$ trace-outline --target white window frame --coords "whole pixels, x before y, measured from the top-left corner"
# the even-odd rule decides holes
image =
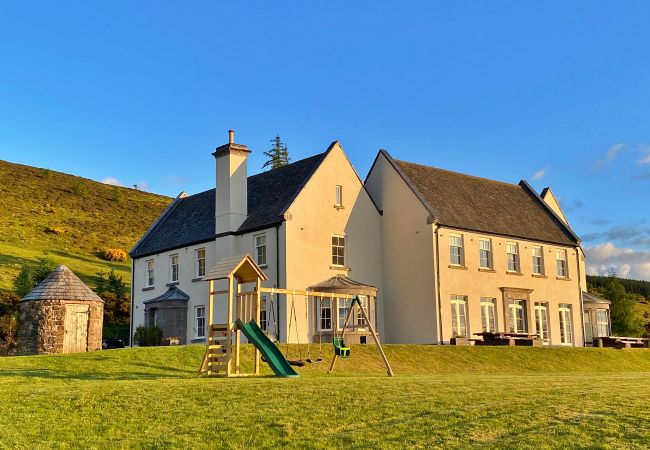
[[[336,298],[337,310],[337,330],[342,330],[344,325],[345,320],[347,316],[352,300],[350,299]],[[348,328],[352,328],[354,325],[354,317],[350,317],[350,323],[348,324]],[[341,313],[344,311],[343,315]]]
[[[268,255],[267,250],[267,244],[266,233],[261,233],[254,236],[254,240],[256,260],[257,264],[262,268],[267,267],[267,259]]]
[[[345,235],[333,234],[331,236],[331,265],[337,267],[345,267],[347,238]],[[338,249],[342,249],[342,255],[338,253],[340,253]],[[340,245],[342,238],[343,246]],[[337,239],[336,243],[333,241]]]
[[[555,253],[556,257],[556,276],[560,278],[569,278],[568,264],[567,259],[568,258],[566,249],[556,249]]]
[[[519,250],[518,243],[514,242],[506,242],[507,266],[507,271],[514,273],[520,273],[520,269]],[[510,250],[514,248],[514,252]],[[513,267],[511,269],[511,261]]]
[[[449,237],[450,259],[450,264],[453,266],[464,266],[464,247],[463,236],[459,234],[450,234]]]
[[[497,332],[496,306],[496,298],[482,297],[480,301],[481,311],[481,324],[483,332]]]
[[[492,251],[491,239],[479,239],[479,267],[482,269],[486,269],[490,270],[493,268]],[[485,251],[487,255],[487,258],[483,258],[483,254]],[[486,259],[488,264],[484,265],[484,259]],[[483,244],[487,244],[486,248],[484,248]]]
[[[451,322],[452,324],[451,333],[452,338],[459,337],[468,337],[469,331],[467,296],[459,295],[451,295]],[[464,327],[464,334],[460,334],[460,333]]]
[[[194,307],[194,322],[195,338],[197,339],[206,338],[206,326],[207,316],[206,318],[207,309],[205,305],[198,305]],[[199,312],[202,312],[202,315],[199,315]]]
[[[565,345],[569,346],[573,345],[573,332],[572,313],[571,306],[567,304],[560,304],[558,309],[560,321],[559,323],[560,331],[560,341],[561,345]]]
[[[342,207],[343,205],[342,191],[343,187],[342,185],[336,185],[335,192],[335,206],[338,207]]]
[[[368,326],[368,325],[364,318],[360,307],[357,306],[357,312],[356,323],[359,328],[364,328]],[[362,305],[366,312],[368,312],[368,297],[365,295],[358,295],[359,301],[361,305]]]
[[[535,302],[534,306],[534,310],[536,330],[539,338],[543,340],[544,344],[550,343],[550,331],[549,310],[547,302]],[[545,330],[543,326],[539,326],[541,324],[545,325]]]
[[[596,331],[597,337],[608,337],[610,332],[609,331],[609,325],[610,321],[609,314],[609,310],[600,308],[596,310]]]
[[[325,331],[333,331],[332,305],[336,300],[328,297],[315,297],[316,302],[316,306],[318,310],[318,330],[322,332]],[[329,327],[324,327],[323,324],[329,322]]]
[[[526,333],[528,329],[528,320],[526,308],[526,300],[520,299],[512,299],[508,301],[509,329],[510,332],[519,333]],[[522,327],[523,328],[519,329],[518,318],[518,314],[521,314]]]
[[[174,283],[178,282],[180,278],[179,255],[178,253],[170,255],[170,266],[169,279],[170,283]],[[176,262],[174,264],[174,258]]]
[[[206,250],[203,246],[203,248],[199,248],[195,250],[195,278],[200,278],[205,276],[206,270]]]
[[[145,274],[145,287],[153,287],[155,284],[155,261],[154,259],[150,259],[145,261],[145,267],[146,265]]]
[[[545,275],[544,259],[543,246],[531,246],[532,269],[532,273],[536,275]],[[539,253],[537,256],[535,253],[537,250]]]

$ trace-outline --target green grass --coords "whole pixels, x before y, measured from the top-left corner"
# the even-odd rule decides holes
[[[253,379],[208,379],[195,377],[203,349],[199,346],[116,350],[69,356],[18,357],[0,359],[0,446],[23,448],[117,447],[164,448],[275,448],[279,447],[428,448],[538,448],[543,447],[646,448],[650,437],[650,350],[537,348],[471,348],[428,346],[387,346],[386,350],[397,376],[386,378],[374,346],[353,346],[351,359],[341,361],[334,376],[325,375],[331,351],[328,346],[325,362],[299,369],[300,379],[274,379],[264,364],[264,377]],[[252,348],[245,346],[244,355],[249,355]]]
[[[0,289],[9,290],[13,279],[24,262],[33,262],[36,258],[46,254],[59,263],[65,264],[91,286],[95,284],[96,274],[100,270],[106,272],[112,268],[122,275],[126,283],[130,281],[129,263],[108,263],[97,256],[107,248],[121,248],[128,251],[169,203],[169,198],[131,189],[110,186],[90,180],[62,173],[0,161],[0,194],[2,209],[0,216]],[[66,233],[58,234],[47,231],[55,228],[63,228]],[[81,194],[75,186],[86,186]]]

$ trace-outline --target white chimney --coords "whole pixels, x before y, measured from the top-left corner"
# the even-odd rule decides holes
[[[216,160],[216,201],[215,210],[216,234],[236,232],[247,217],[247,160],[250,150],[244,145],[234,143],[234,131],[229,129],[229,142],[217,148],[213,154]]]

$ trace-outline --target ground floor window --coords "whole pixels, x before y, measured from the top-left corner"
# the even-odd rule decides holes
[[[361,310],[361,308],[357,307],[357,324],[359,327],[363,327],[367,326],[367,323],[363,316],[363,314]],[[359,295],[359,299],[360,303],[363,307],[367,314],[368,308],[368,300],[367,296],[363,295]]]
[[[467,337],[467,297],[459,295],[452,295],[451,302],[452,330],[452,338],[459,337]]]
[[[196,338],[205,338],[206,320],[206,306],[195,306],[195,322]]]
[[[495,300],[494,298],[481,298],[481,312],[482,332],[496,332]]]
[[[559,311],[560,339],[562,344],[571,344],[573,341],[572,320],[571,315],[571,306],[567,304],[560,304]]]
[[[267,297],[263,294],[260,298],[260,328],[264,331],[268,331],[267,301]]]
[[[526,300],[509,300],[508,308],[509,312],[509,331],[515,333],[524,333],[527,331]]]
[[[318,319],[320,331],[332,331],[332,299],[328,298],[316,297],[316,301],[317,309],[319,312]]]
[[[596,312],[596,337],[605,337],[609,336],[609,320],[608,311],[605,309],[598,309]]]
[[[546,343],[548,343],[550,338],[549,331],[548,308],[548,304],[544,302],[535,302],[535,323],[538,336],[541,339]]]

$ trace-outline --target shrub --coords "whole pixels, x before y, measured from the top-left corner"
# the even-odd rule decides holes
[[[83,198],[87,198],[88,194],[89,194],[89,190],[87,186],[84,182],[80,181],[76,183],[71,187],[71,189],[72,193],[79,197]]]
[[[15,293],[21,298],[28,294],[33,288],[47,277],[51,272],[55,270],[57,265],[55,261],[47,257],[40,257],[35,265],[27,264],[23,264],[17,276],[13,280],[13,288]]]
[[[112,200],[119,204],[123,204],[125,200],[125,198],[121,188],[117,187],[114,187],[111,194],[111,200]]]
[[[46,232],[58,235],[62,235],[66,233],[66,229],[64,227],[60,226],[56,226],[52,227],[48,227],[46,228]]]
[[[53,174],[54,175],[52,170],[46,168],[42,170],[43,177],[48,180],[53,178]]]
[[[117,248],[109,248],[104,251],[103,255],[103,259],[109,261],[113,261],[122,262],[127,260],[127,253],[123,249]]]
[[[96,292],[101,295],[105,292],[109,292],[114,294],[118,298],[126,297],[128,293],[128,287],[123,281],[123,277],[115,273],[114,269],[111,269],[106,279],[104,272],[97,272],[98,278],[96,285]]]
[[[138,326],[134,334],[133,338],[136,343],[141,347],[150,346],[160,346],[162,342],[162,332],[161,328],[156,326],[150,327]]]

